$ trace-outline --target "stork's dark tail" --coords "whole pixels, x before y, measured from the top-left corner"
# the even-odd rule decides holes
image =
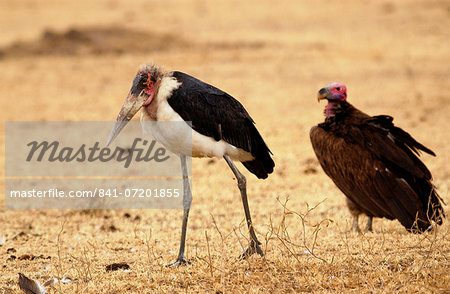
[[[262,180],[268,177],[268,174],[272,173],[274,168],[275,164],[271,156],[271,152],[261,136],[255,127],[254,126],[251,138],[250,137],[251,143],[251,154],[256,158],[251,161],[242,162],[245,167],[252,173]]]
[[[252,161],[243,162],[243,164],[251,173],[255,174],[258,178],[263,179],[267,178],[269,174],[273,172],[274,163],[272,159],[271,159],[269,155],[264,161],[256,159]]]

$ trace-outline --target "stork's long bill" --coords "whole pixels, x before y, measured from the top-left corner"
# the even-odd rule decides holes
[[[121,131],[133,117],[141,108],[143,106],[150,104],[154,96],[154,92],[147,92],[142,86],[142,84],[145,84],[145,79],[150,79],[150,77],[145,75],[140,75],[138,74],[135,78],[132,86],[128,95],[125,100],[117,117],[116,122],[112,129],[107,142],[107,146],[116,138]]]

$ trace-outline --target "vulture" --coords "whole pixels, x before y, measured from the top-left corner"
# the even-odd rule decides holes
[[[347,90],[345,84],[334,82],[319,90],[318,95],[319,102],[324,99],[328,101],[325,111],[325,121],[311,128],[310,133],[311,142],[316,155],[324,171],[347,197],[347,205],[354,218],[352,230],[360,231],[358,224],[358,216],[365,213],[368,217],[367,231],[372,231],[372,217],[386,218],[391,220],[396,219],[410,232],[421,233],[433,228],[433,223],[441,225],[445,216],[443,206],[443,202],[432,183],[432,176],[429,170],[419,158],[420,150],[434,156],[434,152],[415,140],[411,135],[393,124],[393,117],[386,115],[370,116],[356,108],[347,102]]]

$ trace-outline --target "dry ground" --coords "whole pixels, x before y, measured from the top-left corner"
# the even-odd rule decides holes
[[[328,82],[337,80],[347,83],[350,102],[369,113],[394,115],[395,122],[437,153],[438,157],[423,156],[432,172],[441,195],[449,204],[450,168],[450,149],[448,145],[450,103],[450,3],[446,1],[358,1],[354,0],[338,1],[206,1],[158,1],[80,0],[76,1],[2,0],[0,4],[0,108],[2,133],[5,121],[60,120],[107,121],[115,118],[139,64],[151,60],[168,68],[184,71],[226,90],[245,105],[273,152],[276,165],[275,173],[263,181],[247,173],[250,203],[257,232],[266,252],[265,259],[255,256],[246,261],[236,260],[247,238],[242,207],[235,181],[223,160],[193,160],[193,205],[189,222],[187,256],[195,265],[171,269],[163,267],[176,258],[182,212],[169,210],[87,211],[0,211],[0,293],[19,293],[17,282],[19,271],[42,282],[54,277],[69,277],[73,283],[55,285],[50,293],[227,292],[265,292],[448,293],[450,289],[450,225],[448,221],[433,232],[420,235],[408,234],[398,222],[376,219],[373,233],[361,235],[346,233],[351,224],[344,197],[319,168],[309,142],[309,128],[323,119],[323,107],[315,99],[317,90]],[[131,271],[105,272],[105,266],[114,262],[127,262]],[[0,139],[0,163],[4,162],[4,135]],[[0,191],[5,191],[2,179]]]

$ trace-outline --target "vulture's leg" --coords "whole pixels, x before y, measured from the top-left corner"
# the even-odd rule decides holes
[[[366,232],[371,232],[373,231],[372,226],[373,217],[372,216],[368,216],[368,219],[366,228]]]
[[[353,232],[357,232],[360,233],[361,231],[358,224],[359,215],[357,214],[355,215],[354,216],[354,217],[352,229]]]
[[[353,222],[352,229],[350,229],[350,232],[356,232],[360,233],[361,231],[358,224],[359,215],[361,214],[361,210],[359,208],[350,198],[346,198],[346,203],[350,212],[353,216]]]
[[[176,267],[180,265],[193,264],[185,258],[185,246],[187,225],[189,213],[190,208],[192,200],[192,196],[189,181],[186,162],[186,156],[182,155],[180,157],[183,176],[183,205],[184,211],[183,216],[181,237],[180,244],[179,253],[176,261],[167,267]]]
[[[262,256],[265,255],[260,247],[261,243],[257,239],[252,223],[250,212],[248,204],[246,189],[246,178],[241,174],[228,155],[224,155],[224,158],[230,167],[234,174],[237,180],[239,190],[240,190],[242,202],[243,202],[244,210],[249,231],[250,235],[250,245],[243,254],[241,258],[245,259],[255,253],[257,253]]]

